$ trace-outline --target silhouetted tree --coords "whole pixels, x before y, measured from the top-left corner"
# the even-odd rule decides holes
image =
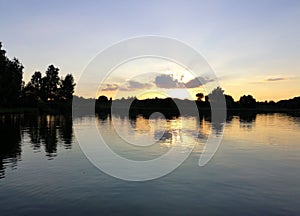
[[[60,79],[58,75],[59,73],[59,68],[57,68],[52,65],[50,65],[47,70],[46,72],[46,76],[42,78],[42,84],[41,89],[42,93],[42,97],[44,101],[51,100],[55,100],[57,99],[59,95],[58,91],[58,87]]]
[[[224,96],[224,90],[222,88],[218,87],[215,89],[208,95],[209,101],[211,101],[216,98],[218,98],[222,96]]]
[[[236,105],[235,104],[234,100],[232,96],[228,95],[225,94],[225,97],[227,108],[232,108]]]
[[[41,81],[42,77],[41,72],[37,71],[32,75],[32,77],[30,82],[32,86],[32,87],[38,91],[40,91],[42,82]]]
[[[62,81],[61,79],[60,88],[60,98],[65,101],[69,101],[72,100],[73,96],[74,90],[75,85],[73,76],[70,74],[68,74]]]
[[[218,106],[222,104],[219,103],[221,102],[221,98],[224,97],[224,90],[222,88],[218,87],[213,90],[212,91],[208,96],[209,103],[212,104],[212,103],[216,105],[214,106]]]
[[[240,97],[239,103],[241,107],[248,108],[254,108],[256,105],[256,101],[253,97],[252,95],[242,95],[244,96]]]
[[[206,94],[205,99],[205,104],[208,105],[209,105],[209,98]]]
[[[31,97],[34,101],[38,101],[42,96],[41,94],[42,80],[42,76],[40,72],[38,71],[33,74],[29,83],[24,87],[23,92],[24,97]]]
[[[102,95],[98,97],[97,101],[100,103],[107,103],[108,102],[108,98],[106,96]]]
[[[273,107],[277,104],[272,100],[268,102],[268,105],[272,107]]]
[[[106,115],[109,110],[110,112],[112,101],[113,100],[108,100],[108,98],[106,96],[102,95],[101,96],[100,95],[96,101],[95,106],[96,112],[106,112]]]
[[[277,106],[281,108],[290,109],[300,109],[300,97],[295,97],[292,99],[286,100],[282,100],[278,102],[277,101]]]
[[[202,93],[198,93],[196,94],[197,100],[198,101],[202,101],[203,97],[204,99],[204,94]]]
[[[10,107],[17,104],[17,102],[21,95],[22,83],[23,69],[23,65],[15,58],[12,60],[6,57],[6,51],[2,49],[2,45],[0,41],[0,106]]]

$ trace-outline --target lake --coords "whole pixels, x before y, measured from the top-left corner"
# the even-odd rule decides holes
[[[149,120],[139,115],[132,119],[119,115],[83,116],[75,118],[57,115],[0,115],[0,215],[11,215],[69,214],[134,215],[230,215],[235,214],[258,215],[300,215],[300,117],[276,113],[274,114],[253,114],[228,116],[226,125],[212,126],[208,117],[197,118],[192,116],[186,116],[168,119],[155,118]],[[184,149],[192,151],[188,158],[174,171],[160,178],[154,180],[137,182],[121,180],[108,175],[98,169],[87,159],[76,140],[74,130],[96,125],[103,138],[111,143],[111,149],[122,156],[134,160],[149,160],[165,153],[181,139],[185,140]],[[197,165],[207,138],[210,133],[220,136],[224,128],[223,139],[214,157],[203,168]],[[130,139],[142,144],[145,136],[153,137],[158,142],[146,149],[139,146],[129,146],[114,132],[112,123],[117,125],[125,139]],[[100,138],[88,133],[87,138],[92,140]],[[128,128],[129,123],[133,128]]]

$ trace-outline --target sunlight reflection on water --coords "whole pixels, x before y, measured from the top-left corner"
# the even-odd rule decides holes
[[[22,214],[35,214],[47,212],[54,213],[85,214],[89,213],[130,215],[134,213],[132,209],[139,209],[140,214],[199,214],[199,212],[207,214],[257,214],[284,214],[295,215],[300,213],[298,202],[300,198],[300,132],[300,118],[281,114],[257,114],[245,116],[234,116],[228,117],[222,144],[214,157],[205,167],[199,167],[197,163],[207,137],[211,131],[216,134],[222,125],[212,126],[208,117],[204,116],[199,119],[189,116],[165,120],[157,118],[148,120],[140,116],[135,119],[127,119],[120,116],[114,116],[118,124],[126,126],[125,122],[134,125],[135,132],[126,134],[141,142],[146,134],[159,141],[146,147],[124,143],[120,137],[114,135],[110,117],[80,117],[73,122],[71,118],[63,116],[29,116],[25,115],[1,116],[0,121],[1,140],[0,163],[0,203],[1,215]],[[121,181],[107,175],[94,168],[85,157],[81,151],[73,133],[73,127],[89,127],[96,122],[104,138],[110,140],[110,147],[120,155],[137,160],[145,160],[154,158],[168,151],[170,147],[179,143],[184,145],[187,149],[196,144],[190,157],[178,168],[170,174],[157,180],[141,183]],[[86,136],[91,140],[95,138],[87,134]],[[195,127],[200,133],[195,135]]]

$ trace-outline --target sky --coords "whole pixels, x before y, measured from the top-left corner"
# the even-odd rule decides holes
[[[237,101],[241,95],[250,94],[260,101],[285,99],[300,96],[300,1],[254,0],[250,1],[238,0],[208,1],[192,0],[182,1],[105,1],[47,0],[43,1],[33,0],[0,0],[0,40],[9,57],[16,57],[24,64],[24,81],[28,81],[35,70],[44,72],[51,63],[59,67],[62,75],[72,72],[76,81],[90,62],[100,51],[122,40],[138,36],[153,35],[174,38],[187,44],[199,52],[214,70],[225,93],[232,95]],[[138,72],[142,63],[131,64],[122,68],[99,89],[105,89],[105,85],[109,84],[115,87],[123,83],[125,87],[119,96],[143,94],[137,90],[150,88],[158,92],[163,91],[179,97],[186,97],[181,86],[194,78],[184,68],[180,68],[175,65],[167,67],[162,66],[157,71],[148,71],[161,73],[156,75],[149,76],[147,80],[134,80],[141,83],[129,82],[127,74],[131,71],[130,66]],[[160,77],[176,83],[176,88],[166,88],[156,82],[156,77],[163,75],[170,77]],[[95,97],[98,93],[86,91],[82,92],[76,90],[76,94],[87,97]],[[192,96],[195,92],[204,90],[200,86],[189,89]],[[116,96],[116,93],[105,91],[109,95]],[[154,63],[161,66],[162,61]]]

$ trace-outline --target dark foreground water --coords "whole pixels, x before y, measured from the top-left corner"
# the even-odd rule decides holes
[[[229,118],[225,127],[223,140],[217,152],[211,161],[205,167],[198,167],[198,161],[206,138],[210,132],[217,134],[223,129],[221,125],[211,128],[210,122],[206,118],[183,117],[166,121],[156,119],[149,121],[141,117],[129,120],[120,116],[111,116],[120,127],[129,121],[134,128],[134,132],[128,130],[128,136],[134,137],[136,141],[142,141],[144,136],[155,136],[162,126],[166,128],[166,132],[157,144],[157,148],[151,148],[149,152],[140,150],[136,148],[129,150],[122,146],[114,135],[110,135],[112,120],[108,118],[81,117],[72,121],[71,117],[55,116],[32,116],[12,115],[0,116],[0,215],[13,215],[20,214],[24,215],[69,214],[76,215],[93,213],[103,215],[231,215],[236,214],[259,215],[300,215],[300,118],[281,114],[260,114],[257,115],[233,116]],[[143,182],[128,182],[111,177],[95,168],[87,159],[81,150],[74,135],[74,127],[81,127],[96,123],[99,129],[112,144],[112,148],[122,156],[138,160],[149,159],[167,151],[179,139],[183,138],[188,141],[186,147],[190,148],[189,144],[197,144],[189,158],[177,169],[164,177],[155,180]],[[178,128],[178,122],[185,122],[185,128]],[[98,138],[87,134],[91,140]],[[194,137],[195,127],[199,134]],[[124,132],[125,136],[127,129],[124,125]]]

